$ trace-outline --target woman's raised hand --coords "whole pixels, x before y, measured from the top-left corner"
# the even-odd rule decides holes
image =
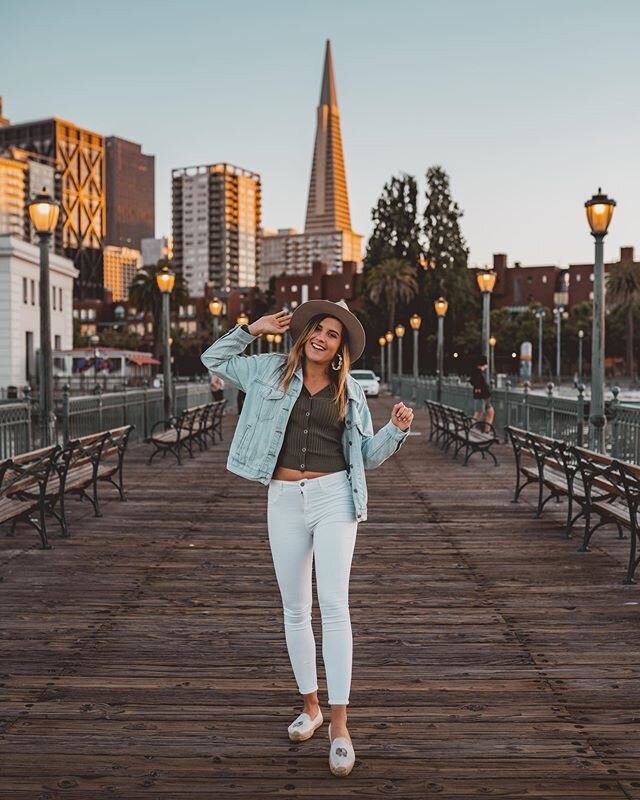
[[[249,330],[250,334],[256,336],[264,334],[282,334],[289,330],[290,322],[292,314],[283,310],[275,314],[263,316],[249,325]]]
[[[414,417],[414,413],[412,408],[404,405],[405,404],[401,402],[395,405],[394,405],[391,416],[391,420],[396,427],[403,431],[407,431],[410,427]]]

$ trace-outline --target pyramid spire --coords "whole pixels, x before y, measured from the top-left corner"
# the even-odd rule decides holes
[[[338,108],[332,57],[331,43],[327,39],[320,100],[317,110],[317,124],[305,227],[305,233],[322,233],[351,230],[351,223],[340,127],[340,116]]]

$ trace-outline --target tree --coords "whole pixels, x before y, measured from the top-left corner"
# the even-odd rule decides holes
[[[415,266],[422,252],[420,227],[417,208],[417,183],[414,176],[403,174],[392,178],[384,186],[376,205],[372,210],[373,231],[368,242],[364,263],[364,272],[391,258],[401,259]]]
[[[634,350],[634,312],[640,304],[640,275],[635,264],[631,260],[626,260],[613,265],[606,275],[607,294],[613,306],[618,308],[626,314],[626,363],[629,376],[632,382],[636,377],[636,368]]]
[[[394,331],[396,315],[396,307],[399,302],[409,303],[416,294],[418,287],[415,275],[415,268],[405,261],[395,258],[390,258],[371,268],[366,277],[366,290],[371,301],[378,305],[382,299],[387,312],[388,330]]]
[[[480,314],[480,299],[476,288],[472,271],[468,267],[468,249],[460,227],[460,219],[464,214],[451,195],[449,176],[441,166],[432,166],[427,171],[426,207],[424,213],[424,236],[426,241],[421,280],[421,306],[419,313],[428,320],[433,314],[433,303],[442,295],[449,303],[445,327],[445,339],[449,350],[455,338],[459,342],[461,332],[466,328],[469,320],[474,319]],[[472,349],[479,350],[481,341],[477,341]]]
[[[156,276],[164,267],[169,265],[166,260],[161,260],[155,265],[144,266],[137,272],[129,288],[128,300],[138,311],[152,314],[153,328],[154,353],[158,358],[161,354],[162,299],[161,293],[157,285]],[[181,275],[177,273],[171,299],[174,307],[185,304],[188,298],[188,294]]]

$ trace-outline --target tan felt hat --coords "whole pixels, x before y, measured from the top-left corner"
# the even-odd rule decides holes
[[[341,300],[336,303],[326,300],[310,300],[300,305],[294,310],[290,324],[290,332],[293,339],[297,339],[309,321],[316,316],[330,316],[340,320],[347,332],[350,358],[352,362],[358,361],[364,350],[366,338],[364,329],[358,318],[349,310],[345,301]]]

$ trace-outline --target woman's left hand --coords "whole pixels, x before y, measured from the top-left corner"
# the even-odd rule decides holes
[[[411,426],[414,416],[413,409],[401,402],[395,405],[394,405],[391,416],[391,420],[396,427],[403,431],[407,431]]]

